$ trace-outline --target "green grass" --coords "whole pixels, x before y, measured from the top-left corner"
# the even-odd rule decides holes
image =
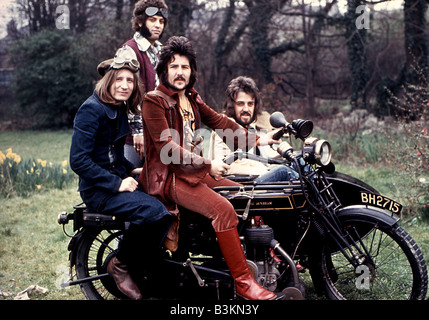
[[[85,299],[78,286],[65,289],[59,288],[58,283],[66,281],[68,262],[68,253],[67,249],[69,238],[64,235],[61,227],[57,224],[56,220],[59,213],[65,211],[71,212],[73,206],[81,201],[77,190],[77,183],[62,190],[46,190],[28,197],[14,197],[0,200],[0,292],[11,293],[10,297],[5,297],[0,294],[0,300],[11,299],[18,293],[31,285],[38,285],[49,290],[46,294],[36,293],[30,294],[30,298],[36,300],[74,300]],[[10,147],[24,158],[28,157],[39,158],[57,163],[67,159],[70,146],[71,131],[47,132],[21,131],[23,132],[0,132],[0,150],[4,150]],[[338,164],[338,170],[356,177],[372,185],[382,193],[396,200],[401,193],[406,192],[406,186],[402,186],[395,173],[392,169],[377,165],[368,166],[364,168]],[[424,253],[425,257],[429,257],[429,225],[422,223],[416,219],[405,219],[401,224],[414,238]],[[71,227],[67,225],[67,230],[71,233]]]
[[[69,153],[71,142],[71,138],[72,130],[66,130],[62,131],[18,131],[0,132],[0,150],[5,150],[11,147],[15,153],[19,154],[23,158],[30,158],[47,160],[55,163],[59,163],[69,159]]]
[[[83,297],[77,286],[66,290],[58,287],[57,281],[63,280],[68,267],[68,254],[67,247],[69,239],[64,235],[61,227],[56,221],[58,214],[63,211],[72,211],[72,207],[81,200],[75,186],[62,190],[53,190],[27,198],[16,197],[2,202],[0,206],[0,290],[15,295],[29,286],[35,284],[48,289],[48,294],[35,294],[34,299],[60,300],[65,299],[82,299]]]

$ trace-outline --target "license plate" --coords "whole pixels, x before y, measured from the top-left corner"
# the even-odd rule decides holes
[[[402,209],[402,205],[395,201],[384,196],[371,193],[367,192],[361,192],[361,201],[364,205],[365,204],[378,207],[389,211],[395,214],[399,214],[400,213]]]

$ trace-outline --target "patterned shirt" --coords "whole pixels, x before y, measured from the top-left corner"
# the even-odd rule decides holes
[[[138,32],[136,32],[133,37],[137,44],[139,50],[146,53],[154,69],[155,69],[159,61],[159,56],[162,46],[161,42],[157,41],[153,45],[144,37]],[[142,121],[140,113],[136,115],[130,112],[128,116],[130,126],[132,131],[132,135],[143,134],[143,128]],[[157,74],[155,74],[155,86],[159,86],[159,79]],[[137,55],[133,58],[137,60]],[[131,51],[135,54],[133,50]]]

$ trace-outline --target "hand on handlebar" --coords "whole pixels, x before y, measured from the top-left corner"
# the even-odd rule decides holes
[[[258,142],[259,147],[260,146],[276,144],[280,144],[281,142],[279,139],[278,135],[278,131],[273,130],[264,135],[261,136]]]
[[[211,167],[209,172],[211,176],[215,177],[220,177],[226,173],[230,168],[230,165],[227,164],[222,161],[224,160],[218,159],[211,161]]]

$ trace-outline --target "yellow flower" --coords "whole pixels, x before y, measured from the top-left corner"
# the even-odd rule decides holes
[[[6,158],[13,159],[16,157],[16,153],[8,152],[6,156],[8,157]]]
[[[21,157],[18,155],[17,154],[14,160],[18,165],[21,161]]]
[[[6,156],[2,153],[4,152],[0,151],[0,160],[5,160],[6,158]]]
[[[51,162],[49,162],[49,167],[53,167],[53,163]]]
[[[38,160],[37,158],[37,162],[38,164],[42,163],[43,160],[39,158]],[[35,165],[34,164],[34,166],[35,166]]]
[[[43,167],[45,167],[47,163],[47,162],[48,161],[45,160],[41,161],[42,168]]]
[[[30,171],[32,174],[34,171],[34,169],[32,167]]]
[[[39,191],[40,190],[42,186],[40,185],[36,185],[36,187]]]
[[[64,167],[62,171],[64,173],[62,174],[67,174],[67,171]]]
[[[68,162],[69,161],[65,160],[62,162],[62,166],[63,168],[67,166]]]

